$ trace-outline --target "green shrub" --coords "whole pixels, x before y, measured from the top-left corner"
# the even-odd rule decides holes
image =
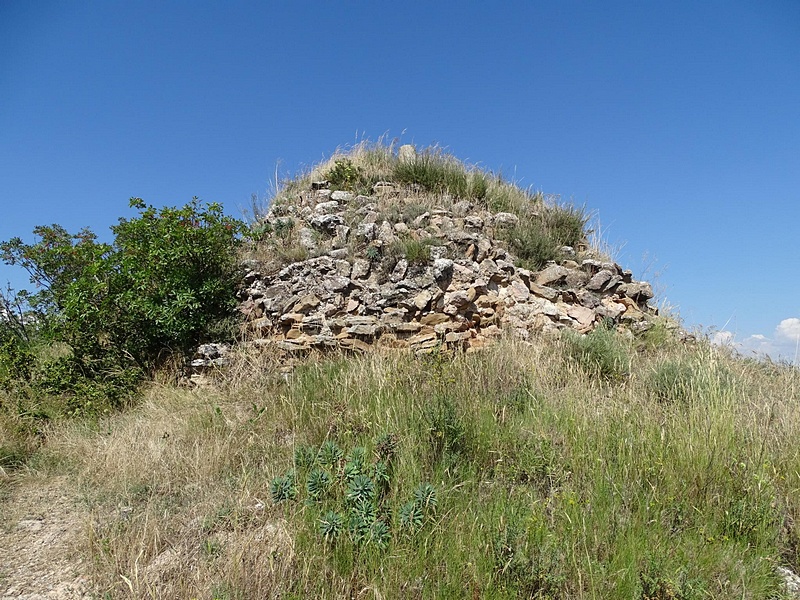
[[[665,403],[686,403],[691,399],[696,383],[696,377],[695,368],[688,362],[683,360],[662,361],[651,374],[648,381],[648,386],[658,401]]]
[[[360,167],[354,164],[352,160],[348,159],[338,159],[334,161],[334,165],[327,174],[326,177],[332,186],[337,189],[349,190],[353,190],[360,185],[364,185],[364,170]]]
[[[590,333],[583,335],[578,334],[570,330],[565,332],[566,348],[567,354],[577,362],[587,373],[608,380],[619,380],[627,377],[630,371],[630,359],[622,341],[613,330],[600,325]]]
[[[44,393],[71,396],[71,411],[79,411],[104,395],[112,405],[129,394],[139,377],[153,373],[174,354],[188,354],[197,344],[224,333],[224,326],[232,320],[236,304],[234,289],[237,282],[236,252],[243,224],[223,215],[220,205],[200,203],[197,199],[181,208],[157,209],[133,198],[129,205],[141,212],[137,218],[120,220],[112,229],[115,237],[112,244],[100,243],[88,228],[72,235],[59,225],[35,227],[36,243],[26,245],[19,237],[0,244],[0,256],[7,264],[23,266],[40,291],[30,295],[23,291],[19,294],[28,302],[40,344],[64,344],[69,350],[57,361],[46,361],[39,373],[15,371],[13,352],[6,350],[1,371],[14,378],[31,380]]]

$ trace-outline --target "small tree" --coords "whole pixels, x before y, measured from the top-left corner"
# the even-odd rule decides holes
[[[185,353],[220,331],[220,324],[232,318],[235,306],[236,264],[237,247],[245,224],[224,215],[220,204],[203,204],[196,198],[181,208],[155,208],[134,197],[129,204],[140,212],[137,218],[121,220],[111,228],[115,236],[113,244],[100,243],[88,228],[72,236],[59,224],[34,228],[38,242],[26,245],[19,237],[0,244],[0,256],[7,264],[23,266],[39,289],[37,293],[20,292],[16,297],[26,301],[42,341],[67,345],[71,353],[49,367],[39,383],[49,393],[74,392],[89,381],[126,389],[142,375],[153,373],[171,353]]]
[[[114,227],[116,256],[115,262],[114,295],[122,311],[114,342],[124,348],[144,368],[151,369],[157,366],[164,355],[174,352],[187,353],[200,343],[222,333],[225,321],[231,320],[236,304],[234,289],[237,279],[236,257],[240,234],[244,233],[244,223],[223,215],[221,206],[215,203],[203,205],[196,198],[182,208],[153,208],[137,198],[131,200],[131,206],[140,210],[140,217],[129,220],[123,219]]]

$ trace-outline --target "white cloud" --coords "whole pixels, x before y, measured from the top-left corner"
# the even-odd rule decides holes
[[[711,334],[710,340],[713,344],[723,346],[731,345],[735,343],[735,334],[732,332],[724,330],[720,331],[717,331]]]
[[[733,347],[742,354],[748,356],[767,356],[775,360],[785,360],[800,365],[800,318],[789,318],[781,321],[775,329],[773,337],[768,337],[762,334],[755,334],[742,339],[737,339],[735,333],[725,330],[714,332],[710,337],[710,341],[715,344]]]
[[[782,338],[796,343],[796,342],[800,341],[800,318],[789,318],[781,321],[779,325],[776,328],[775,334],[777,338]]]

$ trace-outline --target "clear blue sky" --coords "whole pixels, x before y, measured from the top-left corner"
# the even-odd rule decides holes
[[[225,2],[0,0],[0,240],[19,235],[30,242],[33,226],[58,222],[73,231],[87,225],[104,236],[120,216],[129,216],[128,197],[138,196],[153,204],[181,205],[193,196],[221,203],[237,217],[253,192],[264,196],[277,164],[286,176],[329,155],[336,147],[385,134],[421,145],[437,142],[459,156],[596,211],[621,264],[654,283],[661,299],[676,307],[686,326],[723,329],[745,345],[793,355],[800,325],[800,3],[795,0],[628,2]],[[19,287],[27,282],[19,272],[0,265],[0,279]]]

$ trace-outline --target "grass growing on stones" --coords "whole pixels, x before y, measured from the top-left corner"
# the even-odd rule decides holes
[[[284,377],[251,351],[211,387],[192,391],[154,386],[138,408],[91,425],[75,422],[54,425],[36,456],[52,470],[69,472],[80,481],[93,512],[83,549],[100,595],[115,598],[209,597],[630,598],[779,598],[782,590],[775,569],[779,564],[797,571],[800,464],[797,369],[736,359],[703,342],[688,346],[675,343],[656,355],[610,330],[577,354],[574,340],[541,339],[530,345],[507,341],[476,355],[377,353],[360,356],[309,357]],[[597,363],[594,358],[603,352],[620,353],[626,360]],[[599,364],[608,364],[612,374],[625,376],[603,377]]]

